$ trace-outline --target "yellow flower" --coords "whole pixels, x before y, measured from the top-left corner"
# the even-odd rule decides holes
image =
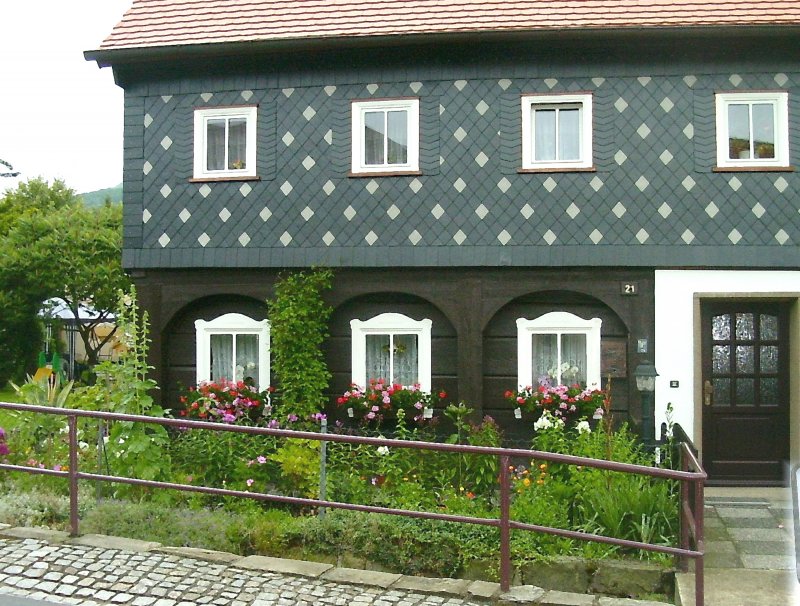
[[[530,486],[531,482],[530,478],[526,478],[523,480],[523,484],[527,487]]]

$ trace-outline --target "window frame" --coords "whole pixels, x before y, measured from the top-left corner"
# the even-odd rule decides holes
[[[194,109],[194,145],[193,180],[219,180],[257,178],[257,127],[258,105],[243,105],[241,106],[200,107]],[[244,118],[246,122],[246,169],[233,169],[211,170],[207,169],[207,121],[216,118]]]
[[[420,102],[419,98],[399,98],[391,99],[357,100],[351,102],[351,175],[365,175],[420,174]],[[402,164],[389,164],[385,162],[380,165],[366,164],[364,157],[365,149],[364,132],[365,116],[366,112],[375,111],[387,112],[400,110],[406,111],[408,115],[407,125],[408,147],[408,153],[407,162]]]
[[[593,169],[593,95],[589,93],[582,93],[564,94],[526,94],[521,96],[522,167],[522,171],[544,171],[553,170],[564,171]],[[534,159],[534,124],[532,113],[537,107],[541,109],[557,109],[561,106],[576,106],[580,106],[579,132],[578,141],[580,148],[580,157],[576,160],[556,160],[538,161]]]
[[[417,362],[419,386],[422,391],[431,392],[431,336],[432,320],[426,319],[417,321],[403,314],[395,313],[383,313],[364,321],[356,319],[351,320],[351,382],[363,388],[367,387],[368,379],[366,375],[366,335],[393,335],[408,334],[417,335],[417,344],[418,358]]]
[[[196,340],[196,378],[197,384],[211,380],[211,335],[232,334],[235,342],[236,335],[247,334],[255,334],[259,336],[259,359],[258,390],[266,390],[270,384],[270,325],[267,319],[259,321],[240,313],[227,313],[208,321],[201,319],[195,320]],[[233,377],[225,377],[232,381]]]
[[[601,330],[602,320],[597,317],[587,320],[568,312],[558,311],[547,313],[534,319],[519,318],[516,320],[517,330],[518,385],[520,390],[530,386],[534,386],[533,367],[533,335],[548,334],[562,335],[567,334],[582,334],[586,336],[586,387],[599,389],[601,385]]]
[[[716,146],[716,167],[723,169],[746,169],[755,170],[760,169],[790,168],[789,149],[788,92],[784,91],[738,91],[734,92],[715,92]],[[774,111],[775,144],[774,148],[775,158],[756,158],[734,159],[729,158],[729,148],[728,109],[730,105],[743,104],[751,105],[757,103],[768,103],[773,105]],[[751,137],[751,145],[755,144]]]

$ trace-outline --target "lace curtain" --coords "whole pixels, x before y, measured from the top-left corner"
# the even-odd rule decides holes
[[[246,380],[258,388],[259,364],[259,336],[254,334],[212,334],[210,338],[211,354],[211,380],[227,379],[236,381],[241,380]]]
[[[378,334],[376,335],[366,335],[366,362],[367,380],[374,379],[383,379],[388,382],[409,386],[419,382],[418,367],[418,346],[417,335],[401,334]]]
[[[536,381],[547,380],[553,384],[571,384],[578,383],[586,386],[586,334],[534,334],[532,343],[533,377]]]

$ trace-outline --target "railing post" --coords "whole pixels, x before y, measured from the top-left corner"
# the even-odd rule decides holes
[[[327,500],[327,475],[326,470],[327,448],[327,441],[321,439],[320,444],[320,468],[319,491],[319,500]],[[321,418],[320,433],[327,434],[327,419]],[[326,512],[324,507],[320,507],[318,513],[319,518],[324,517]]]
[[[686,516],[686,512],[689,506],[689,491],[688,480],[680,480],[680,492],[681,496],[680,505],[680,545],[682,549],[687,550],[690,548],[689,526]],[[679,451],[680,462],[682,471],[688,471],[688,461],[685,452],[686,446],[684,443]],[[688,572],[688,560],[687,556],[681,555],[679,561],[679,567],[682,572]]]
[[[70,509],[70,536],[75,537],[79,535],[78,506],[78,462],[77,417],[74,415],[68,415],[69,456],[69,487]]]
[[[704,488],[702,479],[696,479],[694,483],[695,494],[694,495],[694,502],[695,544],[696,550],[704,554]],[[704,555],[695,558],[695,606],[704,606]]]
[[[510,529],[510,489],[509,474],[510,458],[507,454],[500,456],[500,472],[499,476],[500,486],[500,578],[501,591],[505,592],[509,591],[511,579]]]

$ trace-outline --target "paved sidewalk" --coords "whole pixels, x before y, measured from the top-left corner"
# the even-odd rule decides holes
[[[0,606],[46,606],[50,604],[133,606],[312,606],[320,605],[352,606],[478,606],[492,603],[498,606],[665,606],[661,603],[550,591],[531,586],[516,586],[508,594],[501,594],[497,583],[452,579],[434,579],[335,567],[325,564],[179,548],[163,547],[156,543],[93,535],[70,539],[66,533],[42,529],[0,528]]]
[[[706,583],[705,606],[800,606],[800,586],[797,582],[793,535],[794,531],[793,508],[790,491],[783,488],[707,488],[705,492],[706,501],[705,518],[706,553],[704,558]],[[678,595],[682,606],[694,606],[694,575],[677,575]]]

